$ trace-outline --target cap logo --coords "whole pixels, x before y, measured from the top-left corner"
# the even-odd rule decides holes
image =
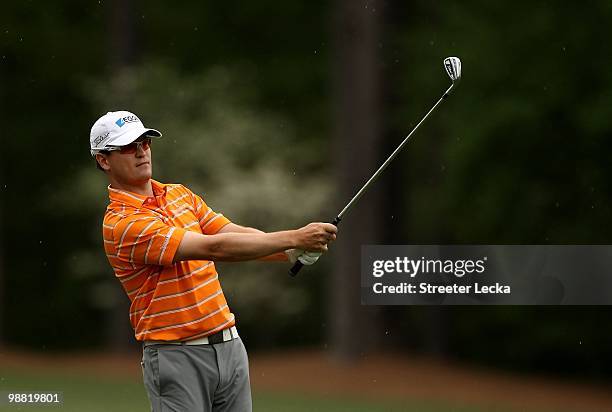
[[[123,127],[126,123],[137,122],[139,122],[140,121],[137,116],[136,116],[130,115],[132,116],[128,116],[120,118],[115,122],[119,127]]]
[[[110,134],[110,132],[107,132],[107,133],[97,136],[94,140],[94,146],[99,146],[101,142],[102,142],[107,139]]]

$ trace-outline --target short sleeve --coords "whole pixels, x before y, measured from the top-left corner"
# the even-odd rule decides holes
[[[154,216],[136,214],[120,220],[113,230],[113,242],[119,259],[134,264],[142,264],[166,266],[172,265],[175,254],[185,233],[185,229],[167,225],[160,219]]]
[[[202,233],[210,235],[217,233],[222,227],[230,223],[230,220],[223,215],[224,214],[214,212],[204,201],[201,197],[196,194],[192,193],[196,217],[198,218]]]

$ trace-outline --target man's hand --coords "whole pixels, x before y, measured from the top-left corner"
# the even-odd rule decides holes
[[[295,249],[301,249],[308,252],[326,252],[328,249],[327,244],[336,239],[337,229],[335,225],[328,223],[311,223],[295,231]]]
[[[323,253],[319,252],[306,252],[300,249],[290,249],[285,252],[289,261],[293,264],[298,260],[305,265],[311,265],[315,263]]]
[[[287,250],[286,253],[288,258],[291,263],[298,261],[305,265],[311,265],[315,263],[323,253],[328,250],[328,243],[336,239],[337,230],[336,226],[328,223],[310,223],[310,224],[295,231],[296,235],[296,248]]]

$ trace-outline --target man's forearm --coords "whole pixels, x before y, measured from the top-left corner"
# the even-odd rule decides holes
[[[219,233],[266,233],[262,231],[255,228],[247,227],[235,224],[236,223],[228,223],[227,225],[220,229]],[[258,258],[257,260],[262,261],[271,261],[284,262],[288,261],[288,257],[286,253],[284,252],[279,252]]]
[[[242,261],[258,259],[280,253],[284,253],[284,250],[292,248],[294,243],[291,231],[281,231],[283,232],[263,233],[225,233],[212,236],[215,240],[207,250],[213,260],[222,261]]]

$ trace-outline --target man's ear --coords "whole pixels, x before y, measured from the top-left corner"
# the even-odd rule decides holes
[[[109,171],[110,169],[110,165],[106,157],[106,156],[103,155],[99,153],[97,154],[96,155],[96,160],[100,166],[104,171]]]

